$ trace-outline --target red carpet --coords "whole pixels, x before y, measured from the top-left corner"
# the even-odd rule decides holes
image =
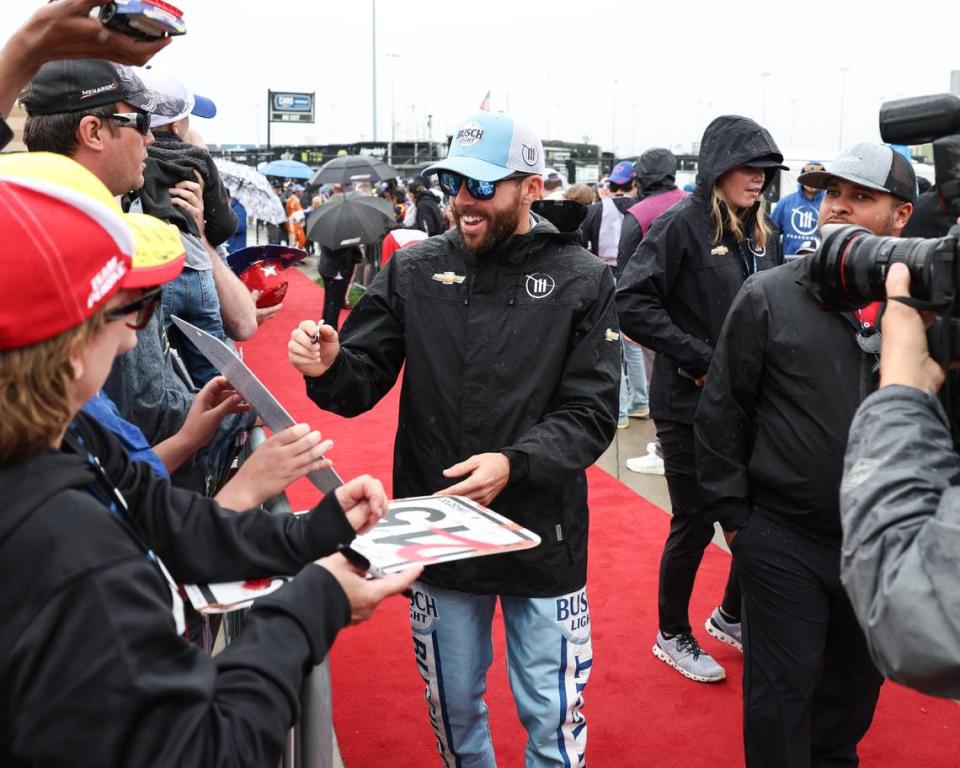
[[[699,633],[709,652],[728,670],[728,681],[712,686],[689,682],[651,655],[655,633],[657,571],[668,515],[598,469],[590,471],[591,538],[588,588],[593,622],[594,667],[586,693],[585,714],[589,723],[589,764],[595,768],[668,765],[683,768],[742,766],[740,678],[742,666],[738,652]],[[346,768],[418,768],[439,765],[426,715],[422,683],[414,665],[404,600],[395,598],[382,606],[373,620],[340,634],[332,653],[335,726]],[[322,291],[293,269],[283,312],[263,326],[253,342],[245,344],[246,359],[296,418],[307,421],[337,441],[331,456],[343,477],[369,472],[389,484],[398,395],[396,387],[374,410],[350,421],[320,411],[306,398],[302,380],[286,362],[286,344],[291,330],[303,319],[320,317]],[[960,766],[960,708],[953,702],[925,697],[891,683],[885,684],[873,727],[859,748],[864,768],[896,768],[911,766]],[[502,626],[495,627],[496,657],[489,676],[490,722],[500,766],[522,766],[524,736],[509,694],[502,648]],[[707,617],[722,593],[729,555],[711,546],[704,559],[690,612],[695,627]],[[298,483],[290,493],[294,506],[307,507],[317,496],[310,484]]]

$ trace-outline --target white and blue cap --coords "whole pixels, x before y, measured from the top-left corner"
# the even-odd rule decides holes
[[[151,92],[169,100],[174,100],[183,107],[175,114],[162,115],[145,106],[144,110],[152,113],[151,127],[160,127],[174,123],[189,115],[205,118],[213,118],[217,112],[216,104],[211,100],[196,94],[180,80],[167,73],[152,67],[136,68],[136,73]]]
[[[454,133],[446,159],[430,166],[423,171],[422,175],[426,176],[442,171],[449,171],[482,181],[497,181],[517,172],[542,175],[545,169],[543,146],[538,136],[526,126],[505,113],[479,112],[461,123]]]

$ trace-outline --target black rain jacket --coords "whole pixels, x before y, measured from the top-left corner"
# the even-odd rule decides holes
[[[425,190],[416,196],[416,210],[414,228],[424,231],[431,237],[443,233],[447,227],[436,196],[430,190]]]
[[[510,482],[491,505],[494,510],[536,532],[544,541],[534,549],[428,567],[422,578],[427,583],[464,592],[532,596],[560,595],[583,587],[586,576],[588,513],[585,469],[610,445],[617,419],[620,355],[611,271],[578,245],[576,233],[561,233],[543,218],[538,221],[529,234],[511,238],[494,253],[476,255],[463,250],[456,229],[398,251],[375,279],[342,328],[340,353],[329,370],[319,377],[306,379],[307,394],[322,408],[350,417],[370,409],[390,390],[405,363],[395,448],[393,490],[397,497],[427,495],[454,484],[441,471],[477,453],[504,452],[510,459]]]
[[[695,419],[698,476],[703,512],[729,530],[742,528],[753,512],[837,550],[841,541],[839,493],[848,433],[860,401],[877,386],[873,368],[877,356],[863,352],[855,339],[860,326],[855,314],[824,311],[819,304],[819,288],[809,275],[811,256],[792,261],[778,269],[749,278],[731,308],[710,367]]]
[[[739,245],[729,232],[715,243],[709,205],[711,190],[722,174],[753,159],[770,156],[783,159],[769,132],[748,118],[722,115],[709,124],[703,136],[696,191],[669,209],[655,221],[624,270],[617,292],[617,305],[621,327],[626,335],[657,353],[652,373],[650,406],[653,418],[692,424],[700,392],[693,379],[705,375],[727,311],[745,279],[753,272],[766,270],[783,262],[777,238],[769,237],[765,251],[757,248],[751,240]],[[772,181],[775,169],[769,169],[766,184]],[[758,202],[751,215],[760,208]]]
[[[348,600],[332,575],[311,562],[353,539],[353,531],[332,493],[305,516],[276,516],[254,509],[241,514],[220,508],[213,500],[169,485],[142,462],[132,462],[118,441],[83,412],[76,417],[76,435],[99,461],[130,507],[127,521],[104,504],[111,496],[95,485],[97,477],[85,456],[51,449],[20,462],[0,466],[3,507],[0,516],[0,752],[0,765],[10,768],[41,765],[210,767],[277,765],[287,731],[298,715],[300,688],[306,671],[322,661],[336,634],[351,619]],[[293,582],[255,603],[242,637],[214,658],[177,633],[171,586],[147,552],[155,552],[178,583],[215,582],[298,573]]]
[[[675,176],[677,168],[677,158],[666,148],[654,148],[643,153],[638,159],[635,165],[637,176],[638,197],[631,209],[648,198],[676,190]],[[639,222],[635,216],[625,214],[622,226],[618,254],[618,261],[615,277],[619,280],[627,263],[639,245],[644,233]]]
[[[601,200],[588,206],[586,216],[580,228],[580,239],[582,246],[599,258],[599,238],[603,212],[603,204]],[[619,212],[623,215],[631,207],[637,203],[637,199],[627,195],[611,197]]]

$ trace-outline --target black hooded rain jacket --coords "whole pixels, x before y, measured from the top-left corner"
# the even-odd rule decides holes
[[[622,330],[634,340],[657,353],[652,374],[650,407],[653,418],[692,424],[700,392],[694,380],[706,374],[726,314],[745,279],[754,272],[768,269],[783,262],[776,237],[770,237],[764,250],[749,239],[741,244],[727,231],[718,242],[713,239],[714,227],[710,214],[710,194],[716,182],[725,172],[758,159],[783,159],[769,132],[747,117],[719,116],[707,127],[702,140],[696,191],[657,218],[624,270],[617,292],[617,304]],[[772,181],[776,168],[769,168],[765,186]],[[758,216],[759,202],[747,217]]]

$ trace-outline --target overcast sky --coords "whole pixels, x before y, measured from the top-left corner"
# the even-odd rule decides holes
[[[442,139],[491,92],[491,109],[514,112],[546,138],[593,141],[624,156],[657,145],[688,149],[714,115],[737,112],[765,123],[782,149],[829,153],[860,140],[878,140],[877,113],[882,100],[949,90],[951,69],[960,70],[960,2],[923,0],[907,3],[825,0],[729,4],[683,0],[652,2],[612,0],[478,0],[474,2],[431,0],[377,1],[378,139],[389,140],[393,122],[398,140],[427,138],[426,115],[433,114],[433,139]],[[316,91],[317,122],[309,126],[272,124],[273,144],[372,140],[372,0],[173,0],[184,12],[189,32],[154,59],[155,64],[188,81],[196,92],[214,99],[220,114],[197,125],[209,143],[266,143],[266,90]],[[0,11],[6,30],[27,16],[40,0],[3,0]]]

